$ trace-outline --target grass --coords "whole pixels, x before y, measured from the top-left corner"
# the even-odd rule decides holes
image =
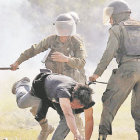
[[[35,140],[37,136],[38,130],[33,130],[19,129],[16,130],[16,129],[12,130],[6,130],[0,131],[0,136],[1,140],[3,139],[1,138],[8,138],[8,140]]]
[[[10,93],[12,82],[11,82],[7,85],[9,86],[0,87],[0,90],[2,94],[0,94],[0,140],[3,140],[3,138],[8,138],[8,140],[36,140],[37,137],[40,131],[40,128],[29,111],[29,109],[19,109],[16,104],[15,100],[15,96],[11,94]],[[134,126],[134,122],[131,116],[130,112],[130,102],[131,98],[130,95],[118,112],[113,122],[113,134],[112,136],[108,136],[108,140],[137,140],[137,137]],[[105,86],[99,85],[95,86],[97,87],[92,87],[95,89],[96,93],[94,97],[96,101],[96,105],[94,107],[94,123],[95,121],[94,128],[94,132],[92,136],[91,140],[97,140],[98,136],[98,129],[102,107],[102,104],[100,100],[101,98],[101,93],[105,90]],[[59,120],[58,115],[53,110],[49,110],[48,115],[48,119],[50,123],[56,127]],[[73,135],[71,133],[67,136],[66,140],[71,140],[73,139]],[[0,84],[1,85],[5,85],[5,81]],[[51,140],[51,134],[47,140]]]

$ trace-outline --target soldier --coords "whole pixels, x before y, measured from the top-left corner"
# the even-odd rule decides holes
[[[21,96],[25,94],[30,94],[34,97],[37,97],[41,99],[40,106],[39,104],[39,109],[36,116],[36,120],[42,123],[42,119],[45,117],[49,107],[53,107],[57,112],[60,116],[60,121],[58,126],[52,138],[52,140],[64,140],[70,131],[74,134],[74,139],[79,140],[84,140],[84,139],[77,128],[77,126],[75,123],[75,119],[73,114],[83,112],[85,113],[85,138],[86,140],[90,140],[91,134],[92,136],[93,126],[93,111],[92,107],[95,103],[92,99],[92,91],[88,86],[82,85],[75,81],[71,78],[70,77],[58,74],[54,74],[49,72],[45,73],[41,73],[37,75],[32,84],[32,87],[30,91],[29,80],[30,82],[29,78],[26,77],[16,82],[13,87],[13,94],[16,94]],[[43,115],[44,111],[45,109],[45,115],[44,113]]]
[[[138,134],[138,139],[140,140],[140,21],[138,21],[130,19],[130,17],[131,11],[126,3],[121,1],[117,1],[110,3],[108,7],[104,9],[104,23],[107,23],[109,20],[112,26],[109,31],[110,35],[108,40],[107,47],[94,73],[89,79],[90,81],[94,81],[99,77],[100,77],[107,67],[112,59],[115,58],[118,64],[118,69],[114,69],[111,76],[106,89],[102,97],[103,107],[100,124],[99,127],[99,139],[97,140],[106,140],[107,136],[112,134],[112,127],[111,125],[114,118],[117,112],[121,105],[125,100],[128,96],[131,90],[133,90],[132,99],[131,112],[133,117],[135,121],[135,128]]]
[[[79,19],[77,14],[73,12],[72,12],[64,14],[60,14],[56,19],[55,23],[54,23],[56,31],[57,34],[48,37],[43,40],[38,44],[32,45],[32,47],[27,50],[23,53],[20,56],[16,61],[16,62],[11,65],[11,70],[16,70],[21,63],[36,55],[49,49],[50,48],[51,50],[48,56],[45,61],[45,65],[47,69],[49,69],[54,73],[62,74],[71,77],[78,82],[83,83],[84,83],[86,79],[85,74],[84,68],[85,62],[85,51],[83,41],[76,34],[76,24],[78,23]],[[33,107],[31,111],[35,116],[40,100],[40,99],[31,96],[26,97],[26,95],[22,98],[17,96],[17,99],[19,99],[17,103],[20,108]],[[53,130],[51,126],[48,127],[47,121],[45,120],[46,124],[46,128],[44,123],[40,124],[42,128],[42,129],[38,138],[38,140],[46,140],[46,139],[49,133],[49,129],[50,127],[50,133]],[[79,130],[81,133],[84,132],[82,121],[78,114],[77,116],[76,114],[76,119]],[[48,134],[46,132],[47,129]]]

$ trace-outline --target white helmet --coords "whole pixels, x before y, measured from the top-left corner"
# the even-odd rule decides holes
[[[72,36],[76,34],[76,24],[74,18],[68,13],[64,14],[60,14],[59,17],[58,15],[54,24],[55,25],[56,33],[58,36]]]
[[[72,11],[67,13],[70,14],[73,18],[76,24],[78,24],[80,21],[79,15],[75,12]]]

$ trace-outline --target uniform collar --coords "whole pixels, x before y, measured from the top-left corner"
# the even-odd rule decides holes
[[[59,43],[61,43],[59,36],[56,35],[56,41]]]
[[[71,37],[69,37],[67,41],[64,43],[63,43],[60,41],[60,37],[56,35],[56,42],[60,43],[59,44],[64,44],[62,45],[67,44],[68,44],[71,39]]]

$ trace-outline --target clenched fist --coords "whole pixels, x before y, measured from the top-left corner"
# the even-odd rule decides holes
[[[99,76],[95,74],[93,74],[93,75],[89,77],[89,81],[92,81],[90,82],[95,81],[96,81],[96,80]]]
[[[51,56],[52,60],[58,62],[64,62],[62,63],[67,62],[68,62],[69,57],[64,55],[63,53],[58,52],[54,52]]]

